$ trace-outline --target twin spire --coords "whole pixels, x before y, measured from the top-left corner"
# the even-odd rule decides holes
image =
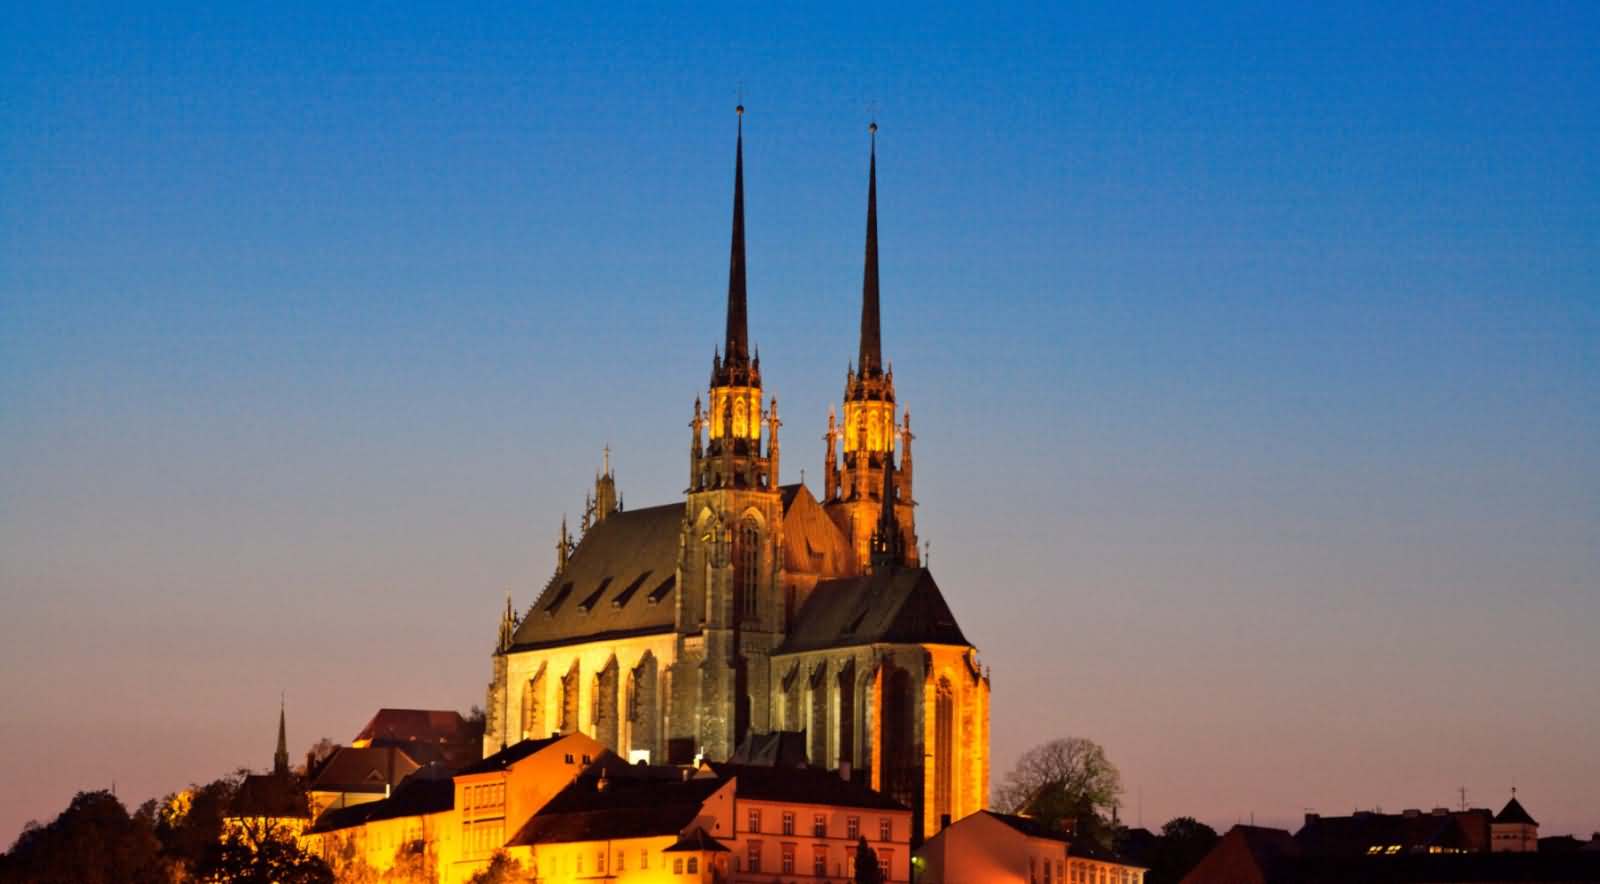
[[[749,361],[742,147],[742,119],[745,107],[737,105],[736,161],[725,342],[722,360],[724,365],[745,365]],[[877,125],[875,121],[870,124],[869,183],[858,371],[863,375],[878,375],[882,373],[876,204],[876,175],[875,144]]]
[[[869,165],[869,183],[860,340],[858,370],[863,376],[882,373],[881,337],[879,319],[879,286],[876,206],[875,141],[877,126],[874,121],[869,127],[871,141]]]
[[[741,365],[748,361],[747,300],[742,159],[742,120],[744,109],[741,103],[736,109],[738,117],[738,134],[736,144],[736,166],[726,332],[724,362]]]

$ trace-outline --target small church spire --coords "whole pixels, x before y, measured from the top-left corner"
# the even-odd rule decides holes
[[[875,135],[878,125],[874,122],[869,125],[871,143],[869,165],[869,185],[859,355],[859,370],[862,375],[873,375],[882,371],[879,295],[878,247],[877,238],[875,154]]]
[[[742,120],[744,108],[741,103],[735,110],[738,117],[738,134],[736,140],[736,167],[725,343],[724,360],[740,365],[748,359],[747,304],[742,160]]]
[[[274,756],[274,775],[282,777],[287,777],[289,773],[289,762],[286,735],[286,722],[285,699],[281,694],[280,699],[280,718],[278,729],[276,750]]]
[[[895,510],[895,500],[894,455],[890,452],[885,455],[883,471],[883,487],[880,502],[880,515],[874,535],[871,541],[872,550],[871,561],[873,570],[890,569],[903,563],[903,542]]]

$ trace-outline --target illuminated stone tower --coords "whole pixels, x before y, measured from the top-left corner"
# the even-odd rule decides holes
[[[875,124],[870,125],[871,140],[867,216],[859,353],[856,365],[847,373],[842,426],[830,414],[824,470],[824,507],[850,541],[861,570],[872,566],[874,541],[883,513],[882,501],[886,492],[893,496],[891,518],[886,522],[900,533],[896,542],[883,545],[894,552],[898,564],[916,565],[918,561],[913,509],[910,413],[898,424],[892,369],[885,367],[881,347],[876,197]],[[901,449],[898,470],[894,464],[897,443]]]
[[[726,758],[747,732],[769,730],[770,713],[768,656],[782,639],[784,610],[780,576],[783,510],[778,485],[779,447],[776,399],[764,410],[758,354],[752,358],[748,344],[742,153],[742,107],[740,105],[725,340],[722,351],[713,357],[707,410],[697,398],[691,425],[690,478],[677,566],[676,661],[670,669],[671,710],[668,719],[668,755],[677,761],[697,750],[712,758]]]

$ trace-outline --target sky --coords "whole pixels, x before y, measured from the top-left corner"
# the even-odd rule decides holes
[[[381,705],[466,709],[482,701],[505,593],[525,608],[551,573],[560,518],[577,518],[606,444],[628,507],[681,499],[693,398],[703,391],[723,324],[736,101],[745,115],[750,333],[783,416],[784,480],[817,482],[827,408],[840,400],[859,315],[868,120],[877,119],[884,348],[916,430],[918,521],[938,581],[993,677],[992,766],[996,783],[1024,748],[1063,735],[1098,740],[1123,772],[1122,819],[1154,827],[1173,816],[1296,827],[1303,813],[1469,804],[1499,808],[1513,787],[1548,835],[1600,827],[1600,6],[1591,3],[1241,4],[711,6],[607,9],[401,4],[7,4],[0,13],[0,745],[0,845],[83,789],[112,787],[131,804],[271,759],[281,694],[295,755],[323,736],[347,742]]]

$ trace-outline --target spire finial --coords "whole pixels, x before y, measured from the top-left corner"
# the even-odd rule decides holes
[[[875,144],[877,126],[875,121],[869,124],[870,149],[869,154],[869,185],[859,355],[859,371],[864,376],[880,373],[882,369],[879,299],[879,281],[876,202]]]
[[[742,157],[742,119],[745,107],[741,103],[736,108],[738,132],[736,139],[736,166],[733,213],[724,359],[727,363],[742,364],[748,359],[747,326],[747,308]]]

